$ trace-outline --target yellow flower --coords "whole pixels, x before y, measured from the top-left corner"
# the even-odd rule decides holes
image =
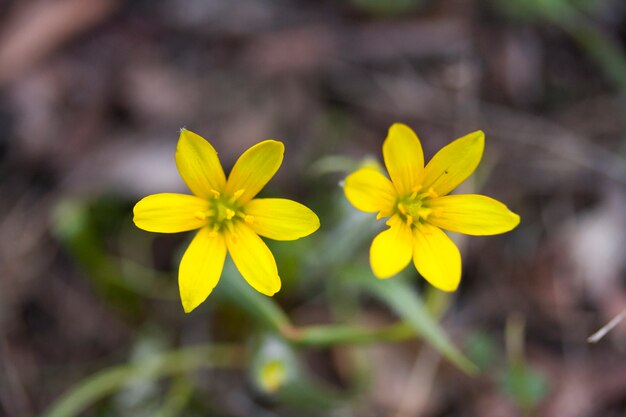
[[[363,168],[346,177],[344,191],[347,198],[357,209],[366,212],[378,212],[377,219],[390,217],[386,224],[390,227],[374,238],[370,250],[371,269],[378,278],[387,278],[396,274],[406,267],[412,259],[418,272],[435,287],[445,291],[454,291],[459,285],[461,274],[461,258],[458,248],[441,229],[472,235],[492,235],[510,231],[519,224],[520,218],[503,204],[491,198],[480,195],[447,195],[473,173],[482,156],[484,145],[484,133],[480,131],[471,133],[447,145],[436,154],[425,167],[423,153],[419,139],[407,125],[393,124],[383,145],[383,157],[391,180],[373,168]]]
[[[180,264],[178,277],[181,300],[185,312],[190,312],[205,300],[217,284],[228,252],[241,274],[252,287],[263,294],[271,296],[280,290],[281,284],[273,254],[258,235],[277,240],[295,240],[313,233],[319,228],[319,219],[310,209],[292,200],[273,198],[254,198],[278,170],[283,160],[284,146],[280,141],[268,140],[259,143],[249,149],[240,156],[227,179],[214,148],[204,139],[191,131],[183,129],[180,134],[175,159],[180,175],[194,195],[166,193],[147,196],[134,206],[134,221],[137,227],[150,232],[173,233],[200,229],[185,252]]]

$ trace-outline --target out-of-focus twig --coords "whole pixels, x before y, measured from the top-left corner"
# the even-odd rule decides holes
[[[21,72],[28,69],[43,57],[74,36],[92,27],[112,14],[122,2],[118,0],[64,0],[51,2],[21,2],[16,11],[8,20],[0,34],[0,86],[15,79]]]
[[[623,320],[626,318],[626,309],[623,310],[616,316],[605,325],[589,337],[587,340],[588,343],[596,343],[599,341],[614,328]]]

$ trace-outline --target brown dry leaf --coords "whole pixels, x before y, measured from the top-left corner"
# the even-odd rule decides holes
[[[93,27],[111,15],[121,4],[119,0],[65,0],[49,2],[22,2],[4,26],[4,30],[0,36],[0,85],[10,82],[19,77],[22,72],[30,68],[45,56],[78,34]]]

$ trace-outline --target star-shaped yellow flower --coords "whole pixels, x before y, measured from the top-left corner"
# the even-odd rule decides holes
[[[347,198],[357,209],[366,212],[378,213],[377,218],[389,217],[387,224],[389,228],[374,238],[370,250],[370,261],[373,273],[379,278],[388,278],[403,270],[412,259],[418,272],[435,287],[445,291],[454,291],[458,286],[461,276],[461,258],[458,248],[442,229],[472,235],[493,235],[510,231],[519,224],[520,218],[503,204],[491,198],[480,195],[447,195],[472,174],[480,161],[484,146],[484,133],[479,131],[468,134],[442,148],[424,168],[423,152],[419,139],[408,126],[398,123],[392,125],[383,146],[384,161],[391,180],[373,168],[363,168],[346,177],[344,189]]]
[[[281,284],[273,254],[258,235],[277,240],[295,240],[313,233],[319,228],[319,219],[310,209],[292,200],[273,198],[254,198],[279,169],[283,159],[284,146],[280,141],[266,140],[250,148],[240,156],[227,179],[214,148],[204,139],[191,131],[183,129],[180,134],[175,157],[180,175],[194,195],[166,193],[147,196],[134,206],[134,221],[137,227],[150,232],[173,233],[200,229],[185,252],[180,264],[178,277],[181,300],[185,312],[190,312],[205,300],[217,284],[228,252],[241,274],[254,289],[270,297],[280,290]]]

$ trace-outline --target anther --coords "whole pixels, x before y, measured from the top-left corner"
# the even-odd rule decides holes
[[[428,196],[432,198],[437,198],[438,196],[438,194],[434,191],[433,187],[430,187],[427,193]]]
[[[226,219],[229,220],[230,220],[235,216],[236,212],[234,210],[226,208]]]
[[[239,198],[245,191],[244,189],[240,189],[234,192],[233,197],[235,200]]]
[[[245,215],[244,220],[246,224],[252,225],[254,221],[254,216],[250,215]]]
[[[406,220],[407,225],[409,225],[413,224],[414,218],[413,220],[413,216],[409,215],[407,215]]]
[[[433,213],[433,210],[428,208],[423,207],[419,209],[418,212],[419,217],[425,220]]]
[[[422,186],[423,185],[419,184],[411,188],[412,194],[410,195],[410,199],[412,200],[416,198],[419,191],[421,190]]]
[[[402,214],[407,215],[407,211],[404,205],[405,204],[399,203],[397,205],[398,210],[402,213]]]
[[[221,194],[220,193],[219,191],[213,189],[209,189],[211,190],[209,191],[211,195],[215,198],[219,198]]]

